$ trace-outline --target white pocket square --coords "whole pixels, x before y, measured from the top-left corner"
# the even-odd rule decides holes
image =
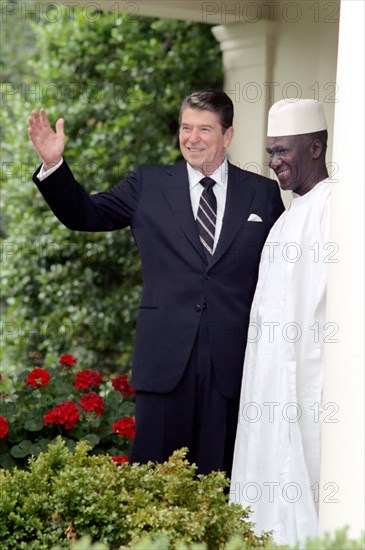
[[[261,217],[254,213],[251,213],[250,216],[249,216],[247,221],[257,222],[261,222],[263,221]]]

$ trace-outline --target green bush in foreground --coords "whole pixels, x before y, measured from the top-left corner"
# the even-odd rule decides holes
[[[290,548],[293,550],[363,550],[365,541],[363,536],[357,540],[350,540],[346,528],[337,531],[332,537],[328,534],[321,538],[312,539],[307,541],[305,547],[297,545],[293,547],[289,547],[277,546],[273,541],[269,541],[265,546],[265,550],[281,550]],[[167,550],[171,547],[167,537],[159,536],[155,538],[149,537],[144,538],[133,546],[133,550]],[[91,539],[88,535],[71,545],[72,550],[108,550],[107,546],[101,543],[92,543]],[[225,550],[248,550],[250,548],[239,535],[234,535],[225,545]],[[207,545],[204,543],[199,543],[187,544],[181,543],[176,546],[176,550],[207,550]],[[57,546],[51,550],[60,550],[61,547]]]
[[[185,458],[185,450],[176,451],[168,461],[162,464],[133,465],[125,464],[117,465],[105,455],[90,456],[87,442],[78,443],[74,452],[70,452],[61,438],[36,459],[32,459],[27,470],[0,471],[1,494],[0,511],[0,548],[5,549],[30,549],[70,548],[73,542],[86,535],[111,550],[121,548],[148,548],[149,543],[142,540],[146,537],[164,537],[163,548],[179,548],[179,544],[206,543],[206,549],[216,549],[223,548],[232,535],[239,535],[249,548],[262,548],[269,539],[267,535],[256,537],[252,529],[252,524],[241,519],[248,517],[248,511],[243,511],[239,505],[228,504],[224,489],[230,484],[223,473],[217,472],[202,476],[196,476],[196,466],[189,464]]]
[[[346,528],[337,531],[332,537],[327,533],[324,537],[308,540],[305,547],[297,545],[293,547],[284,546],[277,546],[273,541],[269,541],[265,546],[265,550],[282,550],[286,549],[290,550],[364,550],[365,539],[362,537],[357,540],[350,540]],[[155,538],[147,537],[141,540],[133,546],[133,550],[167,550],[171,548],[168,538],[163,536],[159,536]],[[90,536],[85,536],[78,541],[71,545],[72,550],[109,550],[105,544],[101,543],[92,543]],[[228,542],[224,545],[225,550],[248,550],[253,547],[249,547],[239,534],[230,538]],[[204,543],[195,543],[191,544],[177,543],[176,550],[207,550],[207,545]],[[55,546],[51,550],[61,550],[61,546]]]

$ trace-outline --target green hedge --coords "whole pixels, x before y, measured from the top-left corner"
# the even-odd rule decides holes
[[[175,452],[165,464],[134,465],[124,464],[118,466],[106,455],[91,456],[86,442],[79,442],[73,452],[68,450],[65,443],[59,438],[48,450],[30,461],[28,469],[7,471],[0,469],[1,498],[0,503],[0,549],[5,550],[61,550],[67,548],[74,550],[219,550],[241,550],[260,548],[267,550],[283,550],[290,547],[276,546],[268,534],[258,537],[253,533],[253,525],[249,520],[249,511],[235,504],[228,504],[226,490],[230,483],[223,473],[213,472],[208,475],[196,475],[196,467],[187,462],[184,449]],[[298,545],[290,548],[297,550],[364,550],[364,537],[352,541],[344,528],[333,535],[308,541],[305,548]]]
[[[293,550],[364,550],[365,544],[365,537],[360,537],[356,540],[350,539],[346,528],[337,531],[333,536],[326,534],[324,537],[308,540],[305,547],[301,546],[288,547],[278,546],[271,541],[265,544],[265,550],[282,550],[286,549]],[[132,550],[169,550],[171,547],[168,538],[163,536],[154,537],[147,537],[134,545]],[[71,550],[109,550],[107,546],[101,543],[92,543],[90,536],[86,536],[73,544]],[[231,537],[225,545],[225,550],[249,550],[251,547],[247,545],[244,539],[238,535]],[[203,543],[187,544],[181,543],[176,546],[176,550],[207,550],[207,544]],[[61,546],[56,546],[51,550],[61,550]]]
[[[49,446],[49,450],[31,461],[27,470],[0,471],[0,481],[2,488],[0,507],[0,547],[5,550],[16,549],[48,550],[58,544],[60,548],[69,548],[73,540],[89,534],[92,540],[105,544],[112,550],[122,547],[133,548],[147,536],[165,536],[164,544],[173,549],[179,543],[187,544],[205,542],[210,550],[224,548],[231,535],[239,535],[252,548],[260,548],[269,540],[269,536],[256,537],[248,519],[248,511],[243,511],[239,505],[228,504],[226,490],[229,485],[228,479],[220,472],[196,476],[196,466],[189,464],[185,458],[185,450],[176,451],[168,461],[162,464],[135,465],[123,464],[118,466],[108,457],[103,455],[89,456],[87,442],[78,443],[74,452],[69,451],[61,439]]]

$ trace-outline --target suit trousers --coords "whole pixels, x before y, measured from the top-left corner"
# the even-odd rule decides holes
[[[149,460],[160,463],[168,459],[174,450],[187,446],[189,450],[187,458],[198,466],[198,473],[206,474],[214,470],[225,471],[229,477],[231,472],[238,416],[239,400],[229,400],[222,396],[216,385],[209,343],[209,334],[206,315],[203,309],[202,318],[198,332],[188,363],[181,380],[175,389],[168,393],[157,393],[138,391],[136,395],[136,434],[130,457],[131,462],[145,463]]]

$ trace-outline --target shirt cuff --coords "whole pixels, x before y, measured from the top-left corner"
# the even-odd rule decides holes
[[[63,162],[63,158],[61,158],[61,159],[56,165],[51,168],[47,170],[45,170],[44,165],[43,163],[42,166],[39,173],[38,173],[37,177],[39,181],[43,181],[44,180],[53,173],[61,166]]]

